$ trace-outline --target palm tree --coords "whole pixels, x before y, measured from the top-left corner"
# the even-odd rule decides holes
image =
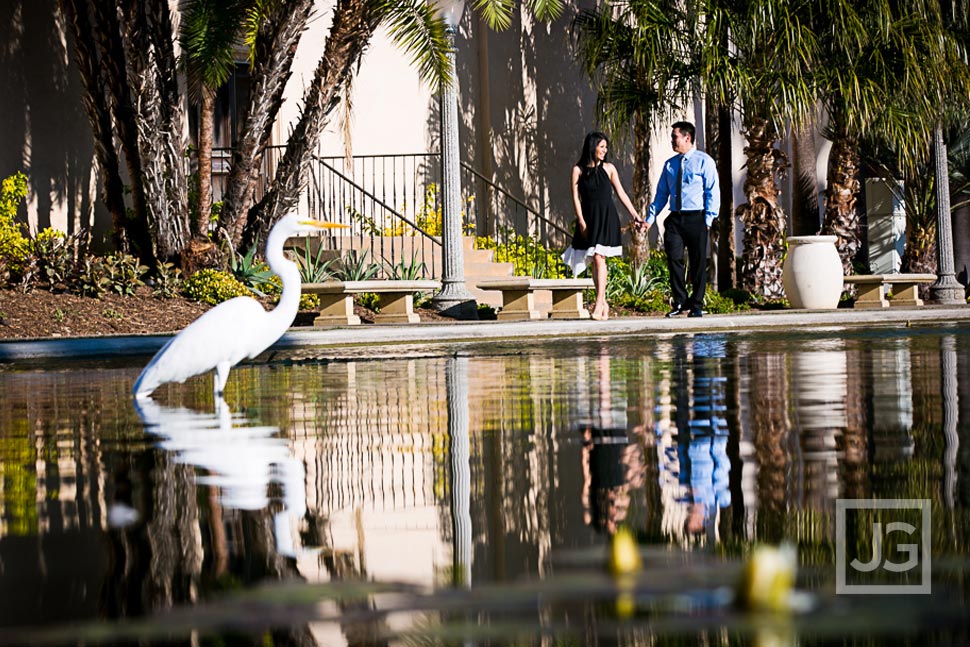
[[[602,126],[611,133],[633,132],[634,170],[632,201],[639,211],[645,212],[650,202],[649,172],[651,161],[650,141],[656,117],[672,114],[690,99],[692,76],[689,71],[690,55],[686,37],[688,17],[679,3],[669,0],[631,0],[606,3],[598,8],[579,12],[573,23],[580,60],[588,76],[593,80],[598,91],[597,106]],[[646,263],[648,252],[647,231],[633,228],[633,265]]]
[[[829,117],[828,136],[834,143],[829,157],[825,211],[822,233],[835,235],[845,274],[851,273],[853,260],[859,250],[860,234],[856,203],[861,186],[859,179],[860,161],[859,143],[862,136],[889,142],[902,172],[922,185],[917,169],[929,155],[932,131],[946,96],[967,87],[967,68],[955,43],[934,19],[933,1],[912,3],[887,3],[881,0],[854,3],[847,0],[825,0],[825,17],[829,26],[821,43],[827,65],[819,67],[816,75],[824,108]],[[917,240],[922,244],[923,235],[914,232]]]
[[[707,0],[704,10],[705,29],[700,33],[701,79],[707,99],[723,104],[735,104],[741,112],[742,132],[747,140],[745,151],[747,173],[744,188],[747,201],[736,209],[746,229],[740,269],[741,287],[757,299],[782,297],[783,293],[781,278],[784,252],[785,215],[779,204],[779,181],[788,167],[787,156],[776,147],[782,125],[791,121],[800,122],[816,101],[808,71],[817,60],[817,37],[804,19],[803,11],[807,0],[792,3],[781,0],[738,2]],[[730,47],[725,49],[719,40],[725,29],[730,36]]]
[[[252,9],[253,0],[182,0],[180,7],[182,18],[180,26],[180,40],[183,51],[182,60],[185,68],[190,101],[199,103],[198,164],[198,201],[193,230],[196,236],[205,237],[208,232],[211,202],[212,153],[216,94],[232,75],[237,57],[235,52],[241,45],[246,14]]]
[[[223,214],[234,241],[246,246],[266,231],[280,217],[292,209],[307,182],[307,163],[334,109],[340,102],[342,92],[378,26],[386,26],[397,44],[407,52],[422,78],[432,84],[449,83],[447,61],[448,41],[445,35],[444,24],[433,5],[421,0],[338,0],[334,12],[333,23],[313,80],[304,95],[300,117],[292,129],[273,181],[259,203],[244,211],[246,192],[230,212]],[[477,0],[475,5],[492,27],[503,28],[508,27],[514,6],[506,0]],[[554,19],[561,11],[561,0],[529,0],[527,6],[539,20]],[[234,168],[229,178],[231,186],[235,172]]]
[[[190,229],[185,167],[184,119],[174,50],[175,34],[168,0],[145,0],[133,3],[87,0],[59,0],[74,32],[75,54],[83,79],[91,124],[100,148],[108,205],[144,263],[152,266],[159,260],[179,260],[189,241]],[[313,81],[305,94],[302,110],[282,163],[260,205],[252,206],[252,191],[263,155],[282,104],[284,87],[290,74],[295,52],[315,4],[314,0],[253,0],[245,28],[251,57],[251,91],[232,158],[221,224],[230,231],[238,248],[247,222],[254,233],[270,225],[295,201],[305,181],[306,162],[378,24],[387,25],[397,42],[409,53],[422,75],[433,83],[445,81],[447,45],[442,21],[424,0],[338,0],[333,10],[333,23]],[[506,27],[516,6],[506,0],[476,0],[476,7],[493,27]],[[553,19],[561,10],[561,0],[530,0],[526,5],[538,19]],[[119,181],[121,162],[130,181],[133,218],[121,216],[125,189]]]

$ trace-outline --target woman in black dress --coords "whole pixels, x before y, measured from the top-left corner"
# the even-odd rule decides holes
[[[596,296],[592,319],[607,320],[609,312],[605,294],[607,277],[606,257],[622,255],[619,216],[613,202],[613,190],[639,227],[644,223],[629,199],[622,186],[615,166],[607,161],[608,141],[605,135],[599,132],[591,132],[586,136],[580,159],[573,168],[571,183],[574,206],[577,218],[577,225],[573,240],[562,256],[564,262],[572,268],[574,275],[579,275],[591,264]],[[592,264],[588,260],[592,255]]]

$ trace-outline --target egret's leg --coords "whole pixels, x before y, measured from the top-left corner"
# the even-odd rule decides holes
[[[231,366],[228,362],[222,362],[217,365],[215,369],[214,380],[214,392],[216,395],[221,397],[224,393],[225,386],[227,381]]]

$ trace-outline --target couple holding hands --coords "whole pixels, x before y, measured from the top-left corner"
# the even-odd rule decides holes
[[[692,123],[681,121],[672,125],[671,144],[676,154],[665,162],[646,220],[640,217],[623,188],[616,167],[607,161],[608,141],[604,133],[592,132],[586,136],[580,158],[572,170],[571,186],[577,224],[572,242],[563,254],[563,260],[577,276],[591,264],[596,296],[592,319],[607,320],[610,309],[606,301],[607,257],[620,256],[622,252],[619,216],[613,202],[613,190],[638,227],[649,227],[669,202],[670,215],[666,218],[663,242],[668,264],[673,302],[667,317],[674,317],[686,312],[689,317],[701,317],[706,283],[706,259],[709,229],[718,214],[720,201],[717,172],[713,158],[695,148],[695,129]],[[692,294],[687,295],[684,250],[686,249]]]

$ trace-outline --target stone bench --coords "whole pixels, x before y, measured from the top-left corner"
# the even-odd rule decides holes
[[[320,299],[320,313],[313,322],[315,326],[336,325],[354,325],[362,323],[360,318],[353,313],[353,295],[363,293],[378,293],[380,312],[375,315],[375,323],[417,323],[421,318],[413,311],[413,293],[418,292],[439,290],[441,286],[440,282],[435,280],[367,280],[365,281],[332,281],[320,283],[307,283],[302,285],[302,292],[306,294],[317,294]]]
[[[882,308],[892,306],[922,306],[923,302],[918,295],[918,284],[927,284],[935,282],[938,277],[934,274],[879,274],[875,275],[860,275],[844,276],[844,283],[855,284],[859,290],[854,304],[854,308]],[[891,299],[887,299],[886,294],[891,288],[892,294]]]
[[[503,307],[497,316],[499,320],[528,320],[544,318],[544,314],[535,307],[534,291],[544,290],[552,292],[552,309],[550,316],[556,319],[586,319],[591,317],[583,302],[583,292],[594,287],[592,279],[536,279],[528,277],[512,277],[505,279],[484,280],[475,283],[480,290],[502,291]]]

